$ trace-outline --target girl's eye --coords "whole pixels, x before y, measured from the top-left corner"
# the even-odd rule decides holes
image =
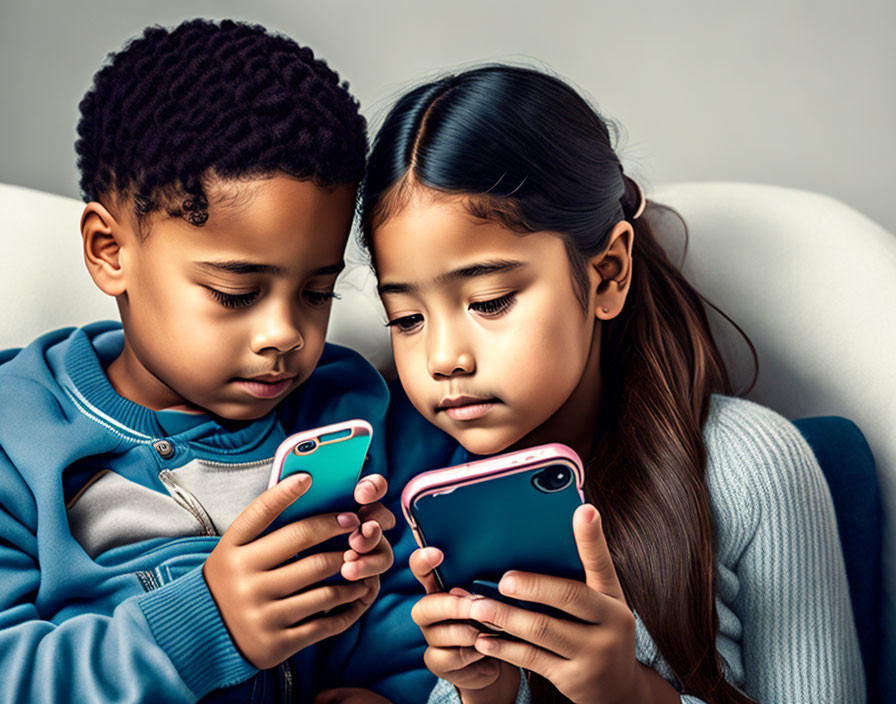
[[[420,314],[414,314],[390,320],[386,323],[387,327],[392,327],[402,333],[410,332],[416,329],[423,321],[423,316]]]
[[[482,301],[474,301],[469,304],[468,309],[492,317],[497,317],[509,311],[516,301],[516,292],[512,292],[500,297],[493,299]]]
[[[317,307],[324,306],[332,300],[342,298],[339,294],[335,293],[332,289],[326,290],[305,289],[302,294],[307,302],[311,305]]]
[[[258,295],[258,291],[251,291],[246,293],[236,294],[226,293],[213,288],[208,288],[215,299],[223,306],[230,309],[236,309],[248,307],[254,302]]]

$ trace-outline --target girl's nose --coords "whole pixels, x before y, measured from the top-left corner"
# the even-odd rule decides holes
[[[472,374],[475,370],[475,359],[471,350],[456,333],[452,334],[444,325],[442,331],[434,331],[428,356],[428,370],[433,377],[447,377]]]

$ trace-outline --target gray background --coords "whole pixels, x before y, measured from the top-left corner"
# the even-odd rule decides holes
[[[507,60],[549,67],[585,91],[603,112],[624,125],[620,147],[628,169],[647,183],[693,180],[730,180],[763,182],[808,189],[835,196],[896,232],[896,212],[890,207],[896,146],[896,40],[896,4],[890,0],[828,0],[725,2],[714,0],[622,0],[586,3],[534,0],[424,2],[323,0],[311,2],[275,0],[194,2],[106,0],[3,1],[0,28],[0,96],[0,181],[78,196],[73,148],[78,103],[105,55],[151,22],[171,26],[187,16],[232,17],[259,22],[308,44],[348,80],[373,124],[400,92],[426,76],[481,60]]]

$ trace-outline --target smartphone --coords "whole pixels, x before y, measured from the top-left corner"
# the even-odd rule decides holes
[[[332,512],[355,511],[357,507],[353,495],[363,467],[371,441],[373,431],[371,425],[362,419],[354,419],[291,435],[282,442],[276,451],[269,481],[268,489],[286,477],[299,472],[311,474],[312,482],[309,490],[284,510],[271,526],[271,530],[312,515]]]
[[[584,580],[584,572],[575,543],[572,527],[572,514],[584,501],[582,464],[576,452],[564,445],[553,443],[452,467],[423,472],[408,482],[402,493],[402,510],[420,547],[435,546],[444,552],[444,561],[434,572],[442,591],[460,587],[474,593],[518,604],[531,610],[553,613],[551,609],[530,602],[520,603],[498,594],[497,584],[504,572],[513,569]]]

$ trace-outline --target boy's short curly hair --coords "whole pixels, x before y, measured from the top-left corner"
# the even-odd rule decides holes
[[[200,226],[208,216],[202,180],[212,174],[222,178],[254,177],[280,172],[324,186],[358,182],[362,177],[367,146],[366,124],[345,82],[307,47],[302,47],[286,36],[270,33],[261,26],[226,20],[219,23],[195,18],[172,29],[153,26],[108,57],[79,106],[81,114],[76,145],[82,197],[89,202],[111,193],[132,198],[138,218],[160,208]]]

